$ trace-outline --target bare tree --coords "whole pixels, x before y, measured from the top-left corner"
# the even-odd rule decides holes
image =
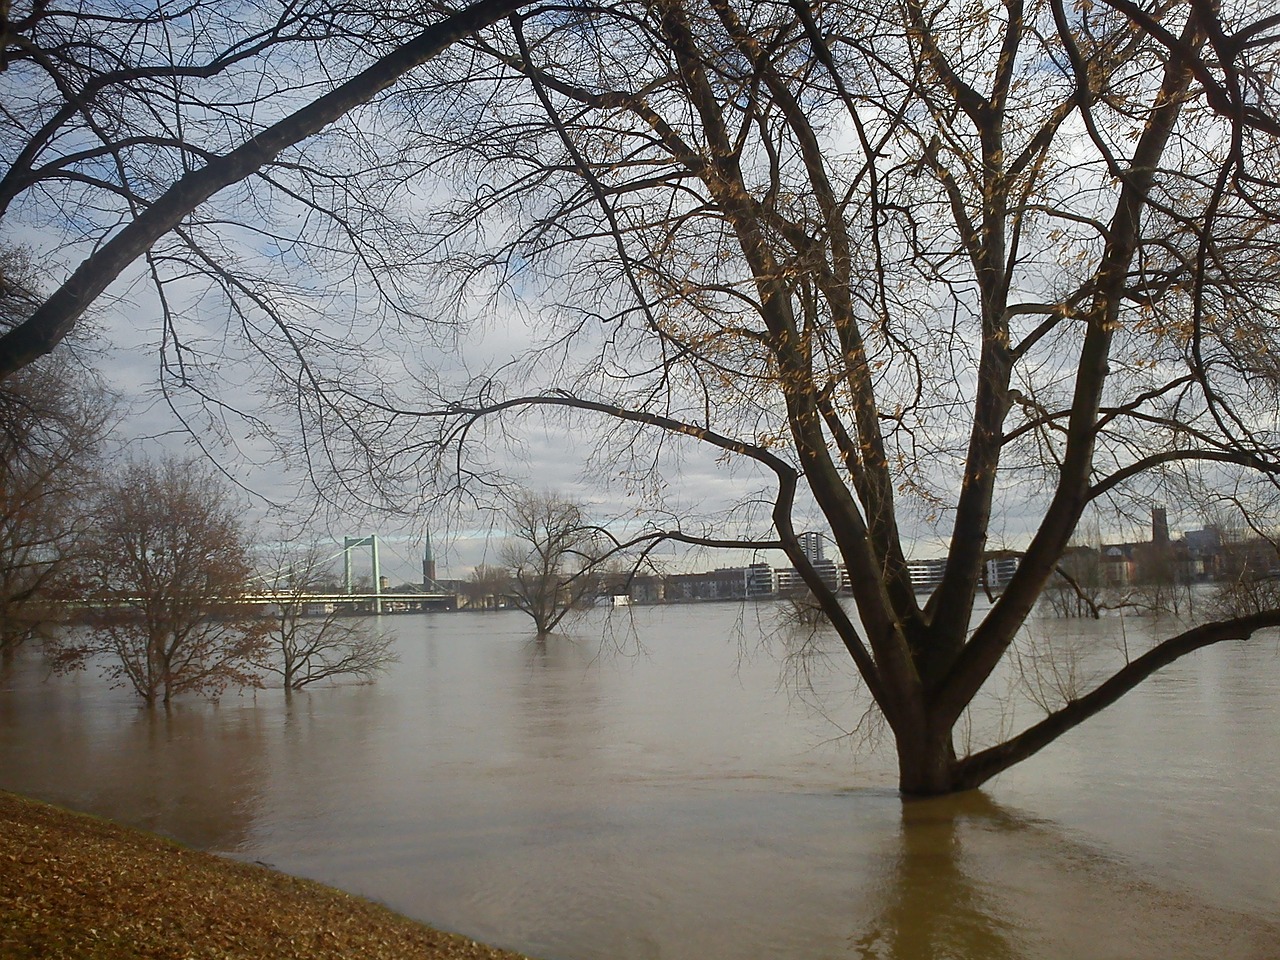
[[[569,613],[594,594],[595,586],[591,565],[598,553],[599,529],[587,521],[580,505],[550,493],[525,492],[516,496],[507,510],[509,540],[502,554],[509,571],[509,596],[512,604],[534,620],[537,637],[541,639],[549,635]]]
[[[1084,617],[1099,618],[1101,610],[1108,608],[1104,594],[1105,586],[1099,547],[1078,544],[1069,546],[1045,589],[1044,599],[1055,616],[1066,618]]]
[[[1243,616],[1273,609],[1280,605],[1280,574],[1273,569],[1268,572],[1248,572],[1241,569],[1234,577],[1219,584],[1211,601],[1217,613],[1226,616]]]
[[[239,520],[239,508],[212,470],[189,460],[166,459],[157,463],[139,460],[129,462],[105,482],[93,516],[94,527],[86,542],[83,574],[90,608],[88,632],[70,634],[57,641],[57,663],[64,668],[81,668],[94,658],[103,658],[107,675],[134,690],[149,707],[186,692],[216,697],[230,686],[260,686],[255,664],[263,655],[263,621],[244,600],[250,569],[248,544]]]
[[[0,652],[7,652],[38,633],[59,616],[53,603],[72,587],[74,568],[88,524],[87,515],[97,474],[98,456],[110,407],[97,384],[65,376],[76,367],[55,356],[24,370],[0,388],[0,518]]]
[[[575,429],[599,421],[610,436],[589,448],[598,462],[616,454],[625,479],[659,489],[657,447],[697,443],[772,485],[768,530],[749,521],[688,530],[658,510],[642,544],[668,541],[785,551],[832,622],[896,739],[902,790],[927,795],[975,787],[1106,707],[1159,668],[1195,649],[1280,623],[1280,610],[1222,619],[1167,638],[1023,731],[960,756],[953,729],[1012,646],[1090,503],[1150,498],[1175,470],[1269,486],[1280,469],[1275,427],[1254,414],[1280,401],[1275,291],[1278,265],[1276,20],[1265,4],[1112,0],[1074,6],[1064,0],[735,3],[728,0],[653,0],[594,5],[479,4],[451,14],[308,106],[207,159],[181,156],[182,175],[94,230],[102,247],[0,347],[0,375],[48,347],[122,268],[173,230],[175,276],[197,269],[226,295],[264,362],[293,386],[307,436],[366,487],[399,457],[484,490],[491,418],[513,427],[520,411],[572,411]],[[462,197],[456,206],[398,222],[392,251],[413,251],[413,279],[443,304],[520,294],[546,349],[469,383],[423,376],[424,398],[353,387],[342,350],[328,371],[316,357],[352,345],[307,325],[238,272],[189,237],[184,219],[207,198],[269,164],[261,187],[333,228],[310,245],[317,270],[331,248],[396,292],[368,259],[404,196]],[[435,56],[381,104],[403,141],[389,146],[351,121],[331,143],[361,176],[335,184],[324,163],[282,152]],[[972,620],[993,518],[1010,505],[1033,517],[1017,574],[976,625]],[[802,554],[794,517],[811,502],[825,517],[854,587],[855,620]],[[39,138],[63,129],[42,116],[12,139],[68,146],[59,167],[71,182],[120,193],[119,149],[76,169],[77,138]],[[942,584],[923,605],[911,590],[906,547],[921,528],[950,545]],[[66,104],[78,124],[85,90],[42,80],[40,104]],[[170,335],[171,361],[193,383],[186,340]],[[461,37],[506,12],[506,23],[462,43]],[[296,233],[271,234],[272,247],[293,249]],[[382,30],[354,34],[381,52]],[[338,436],[365,427],[347,452]],[[22,26],[5,34],[40,47]],[[215,210],[195,226],[218,231]]]
[[[1187,618],[1194,614],[1195,595],[1185,560],[1176,544],[1166,541],[1139,544],[1135,546],[1136,562],[1136,575],[1134,585],[1127,599],[1130,605],[1139,610],[1157,614],[1165,613]]]
[[[1091,503],[1148,501],[1175,472],[1270,485],[1280,473],[1280,434],[1253,412],[1280,404],[1275,286],[1280,277],[1279,96],[1267,60],[1280,44],[1275,21],[1261,6],[1108,2],[1073,8],[1060,0],[960,5],[948,2],[742,4],[717,0],[665,1],[512,14],[507,31],[470,42],[471,75],[417,83],[417,148],[451,158],[462,201],[433,220],[443,270],[500,300],[509,285],[550,308],[538,316],[545,349],[468,383],[424,378],[425,397],[386,399],[367,415],[383,447],[366,461],[382,467],[397,454],[471,484],[491,482],[487,445],[532,412],[603,425],[589,462],[656,489],[654,448],[697,443],[773,485],[769,530],[691,529],[661,518],[640,538],[785,551],[839,634],[895,738],[903,792],[929,795],[975,787],[1108,706],[1159,668],[1196,649],[1280,624],[1280,609],[1206,623],[1155,643],[1079,694],[1051,705],[1041,722],[960,755],[952,731],[1012,646]],[[1018,571],[988,611],[973,619],[993,518],[1011,507],[1031,517]],[[800,550],[795,515],[812,504],[824,515],[853,587],[853,617]],[[950,544],[942,582],[926,603],[914,596],[906,563],[910,537],[923,530]],[[434,458],[420,437],[424,421],[438,426]]]
[[[274,558],[271,571],[262,582],[274,600],[268,639],[268,655],[259,663],[265,672],[278,677],[287,694],[322,681],[346,678],[369,683],[399,658],[393,651],[393,637],[373,632],[369,621],[344,617],[338,610],[318,608],[314,599],[330,578],[326,557],[319,546],[304,549],[282,548]]]
[[[0,654],[7,655],[19,644],[41,632],[57,615],[52,601],[67,584],[87,522],[85,517],[98,465],[98,453],[113,408],[97,379],[65,349],[28,367],[0,385]],[[5,249],[0,250],[0,327],[7,328],[20,321],[37,295],[33,264],[21,250]]]
[[[1220,512],[1215,525],[1218,535],[1218,582],[1211,602],[1219,616],[1238,616],[1249,615],[1280,607],[1280,538],[1275,530],[1266,530],[1243,519],[1233,523],[1230,513]]]

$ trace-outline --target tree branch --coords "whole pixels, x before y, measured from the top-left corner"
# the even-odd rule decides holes
[[[1002,771],[1034,754],[1066,732],[1113,704],[1156,671],[1197,650],[1230,640],[1247,640],[1260,630],[1280,626],[1280,610],[1270,610],[1243,617],[1199,626],[1162,642],[1126,665],[1090,693],[1070,702],[1027,730],[1005,742],[961,760],[957,771],[958,787],[962,789],[977,787]]]

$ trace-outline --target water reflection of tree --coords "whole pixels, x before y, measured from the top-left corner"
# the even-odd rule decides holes
[[[176,838],[198,848],[231,851],[244,843],[252,833],[265,778],[264,724],[256,708],[198,703],[175,705],[166,710],[139,711],[131,701],[65,680],[44,685],[35,659],[13,675],[1,699],[0,721],[8,735],[0,743],[0,786]]]
[[[121,737],[138,743],[122,745],[131,762],[99,790],[99,803],[112,803],[120,812],[112,818],[139,820],[144,827],[174,836],[200,849],[234,850],[250,838],[264,784],[264,726],[258,710],[187,704],[154,714],[140,710],[132,729],[124,731]]]
[[[346,791],[369,802],[371,785],[377,780],[379,763],[388,763],[402,774],[421,762],[421,750],[416,737],[405,737],[391,745],[405,751],[390,761],[385,755],[386,744],[377,736],[387,725],[388,694],[373,685],[357,685],[338,690],[304,691],[280,701],[277,716],[280,722],[279,751],[272,760],[272,778],[277,789],[291,793],[288,805],[298,811],[305,809],[312,818],[318,805],[333,802]],[[350,800],[355,806],[363,805],[359,799]],[[301,789],[306,799],[295,794]],[[325,790],[315,789],[322,783]]]
[[[530,755],[546,759],[564,759],[568,757],[585,757],[597,743],[600,726],[600,695],[598,687],[598,664],[593,662],[593,653],[585,645],[567,637],[554,635],[531,640],[522,647],[525,659],[524,681],[516,699],[522,715],[518,721],[520,737]]]
[[[1014,946],[1009,923],[996,902],[989,902],[980,884],[965,867],[964,824],[976,821],[1010,821],[1014,818],[978,790],[956,796],[903,803],[899,838],[900,851],[885,887],[885,902],[871,928],[852,942],[853,955],[868,960],[1010,960],[1021,955]]]

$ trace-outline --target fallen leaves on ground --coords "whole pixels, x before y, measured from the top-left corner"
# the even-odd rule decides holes
[[[7,960],[218,960],[280,958],[303,960],[521,960],[520,956],[420,925],[373,903],[312,882],[181,847],[156,836],[0,792],[0,956]]]

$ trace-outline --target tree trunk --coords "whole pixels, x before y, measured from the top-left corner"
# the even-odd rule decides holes
[[[896,744],[899,763],[899,791],[906,796],[934,796],[952,793],[963,788],[957,781],[958,765],[950,729],[940,731],[926,728],[904,731],[896,735]]]

